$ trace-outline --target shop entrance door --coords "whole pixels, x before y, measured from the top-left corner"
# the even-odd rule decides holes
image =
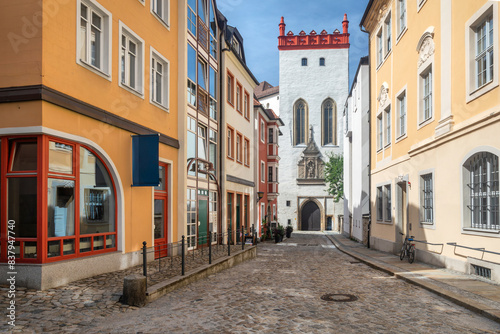
[[[198,245],[201,246],[208,244],[208,198],[205,196],[199,196],[198,199]]]

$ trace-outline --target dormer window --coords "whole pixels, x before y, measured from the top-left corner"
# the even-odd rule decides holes
[[[239,43],[238,40],[235,38],[237,37],[233,37],[231,42],[234,49],[239,55],[240,53]]]
[[[302,58],[301,63],[302,66],[307,66],[307,58]]]

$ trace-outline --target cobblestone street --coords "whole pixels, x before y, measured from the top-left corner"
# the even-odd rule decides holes
[[[500,333],[500,326],[495,323],[432,293],[371,268],[338,251],[324,235],[294,233],[291,238],[280,244],[265,243],[259,245],[257,259],[244,263],[178,290],[142,308],[114,314],[78,325],[78,331],[111,333],[291,333]],[[359,298],[351,302],[324,301],[320,297],[326,294],[351,294]]]

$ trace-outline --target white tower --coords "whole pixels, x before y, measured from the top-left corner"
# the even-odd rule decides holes
[[[333,198],[326,192],[327,186],[324,179],[324,166],[328,159],[329,154],[343,154],[342,109],[348,95],[348,72],[349,40],[347,16],[344,14],[343,32],[336,30],[331,34],[324,30],[318,34],[313,30],[308,36],[303,30],[296,36],[290,31],[285,36],[285,24],[282,16],[279,26],[279,46],[280,76],[279,80],[280,100],[280,116],[285,124],[282,128],[283,136],[279,138],[280,154],[280,182],[279,210],[280,224],[284,225],[291,224],[295,230],[339,230],[337,217],[343,213],[343,203],[333,203]]]

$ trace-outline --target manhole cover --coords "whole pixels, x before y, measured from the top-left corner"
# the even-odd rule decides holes
[[[322,296],[321,295],[321,299],[326,301],[343,302],[350,302],[358,300],[358,297],[355,296],[350,294],[326,294]]]

